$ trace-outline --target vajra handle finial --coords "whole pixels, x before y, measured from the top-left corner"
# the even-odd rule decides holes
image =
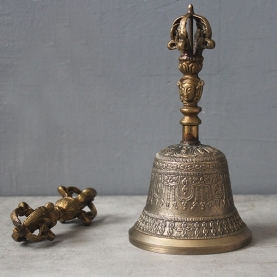
[[[13,210],[10,217],[15,227],[13,230],[12,238],[18,242],[29,240],[32,241],[55,240],[55,234],[50,229],[56,225],[57,221],[64,222],[71,220],[77,217],[84,225],[89,225],[98,212],[92,202],[97,193],[95,189],[91,188],[88,188],[82,191],[75,187],[66,187],[62,186],[57,189],[62,198],[54,204],[50,202],[33,210],[26,202],[21,202],[16,209]],[[23,223],[20,221],[19,216],[25,216],[26,218]],[[83,210],[86,206],[90,209],[88,212]],[[35,230],[39,230],[38,235],[34,234]],[[73,196],[74,193],[78,195],[74,199]]]
[[[184,75],[178,82],[177,84],[179,88],[180,99],[183,104],[181,111],[184,115],[180,122],[183,127],[183,131],[182,142],[186,144],[199,144],[198,131],[198,125],[201,124],[201,120],[199,119],[198,114],[201,110],[201,107],[198,107],[197,104],[201,97],[204,85],[204,81],[199,78],[197,74],[201,71],[203,64],[203,58],[202,53],[204,49],[212,49],[215,47],[215,43],[211,38],[212,34],[212,30],[208,21],[205,17],[195,14],[193,7],[190,3],[188,7],[188,12],[186,15],[179,17],[173,22],[170,33],[171,39],[168,44],[168,48],[171,50],[177,49],[180,51],[179,62],[179,69]],[[196,21],[196,29],[195,34],[193,34],[193,21]]]

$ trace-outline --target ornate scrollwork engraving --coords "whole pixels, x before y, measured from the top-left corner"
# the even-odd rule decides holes
[[[223,237],[229,235],[233,235],[243,231],[246,225],[242,220],[236,210],[230,214],[221,217],[213,218],[178,218],[170,219],[159,216],[152,214],[145,210],[144,210],[135,225],[135,227],[137,230],[146,234],[161,237],[177,239],[207,239],[217,237]]]
[[[231,188],[227,162],[223,153],[216,149],[206,145],[195,146],[173,145],[159,152],[154,160],[149,192],[147,200],[147,204],[154,205],[168,209],[178,209],[189,210],[199,209],[204,210],[223,207],[230,207],[234,206]]]

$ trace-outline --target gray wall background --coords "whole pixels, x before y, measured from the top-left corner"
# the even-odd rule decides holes
[[[151,1],[133,0],[0,0],[0,195],[56,195],[56,188],[60,185],[96,188],[99,194],[146,194],[148,190],[153,159],[156,152],[169,145],[179,143],[181,136],[179,93],[176,84],[181,77],[178,67],[178,51],[167,50],[171,25],[174,19],[186,12],[189,2],[168,0]],[[212,26],[216,49],[204,51],[204,67],[199,76],[205,81],[203,96],[199,104],[204,109],[201,114],[200,137],[202,143],[211,145],[223,151],[227,157],[231,177],[233,194],[276,193],[277,135],[277,100],[276,96],[277,76],[277,16],[277,1],[259,0],[232,1],[222,0],[205,1],[193,0],[195,12],[205,16]]]

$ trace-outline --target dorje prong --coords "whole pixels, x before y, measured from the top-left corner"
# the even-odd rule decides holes
[[[92,188],[87,188],[82,191],[76,187],[69,187],[59,186],[58,191],[62,197],[62,198],[54,204],[50,202],[33,210],[26,202],[21,202],[16,209],[13,210],[10,216],[15,227],[13,230],[12,238],[18,242],[29,240],[34,242],[38,241],[49,240],[51,241],[55,239],[55,234],[50,229],[56,225],[57,221],[64,222],[77,218],[85,225],[89,225],[96,215],[97,211],[93,203],[92,202],[97,194],[96,190]],[[26,220],[22,223],[19,218],[19,216],[26,216]],[[87,206],[91,210],[88,212],[82,210]],[[35,230],[39,230],[38,235],[34,234]],[[74,199],[73,196],[74,193],[78,195]]]

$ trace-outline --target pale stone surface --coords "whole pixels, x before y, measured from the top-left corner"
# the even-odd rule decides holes
[[[52,242],[47,241],[38,243],[16,243],[10,237],[13,227],[9,217],[10,213],[21,201],[25,201],[33,208],[43,205],[48,202],[55,202],[59,197],[1,197],[1,222],[0,231],[2,239],[0,254],[0,276],[86,276],[191,276],[231,276],[238,277],[249,276],[253,277],[268,276],[276,276],[277,268],[277,219],[276,215],[277,205],[277,195],[265,196],[257,195],[245,196],[235,195],[235,204],[242,218],[253,232],[253,241],[249,246],[237,251],[213,255],[191,256],[180,256],[159,254],[141,250],[131,245],[128,240],[128,230],[138,218],[146,202],[146,196],[110,196],[96,197],[95,204],[98,210],[98,215],[89,228],[76,221],[65,224],[59,223],[52,229],[56,235],[56,239]]]

